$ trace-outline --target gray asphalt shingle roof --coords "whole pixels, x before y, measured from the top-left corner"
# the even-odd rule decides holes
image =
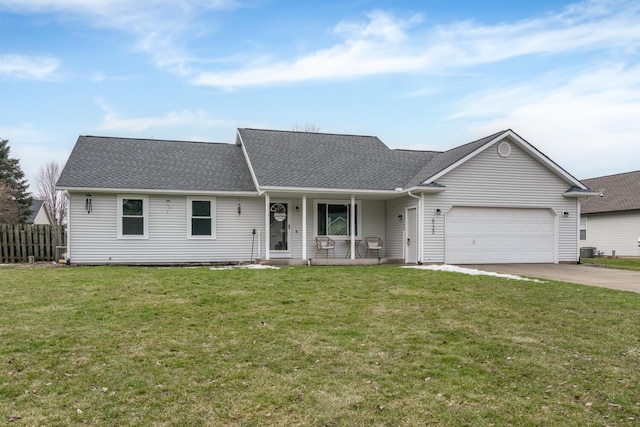
[[[444,152],[391,149],[375,136],[366,136],[240,128],[236,144],[227,144],[88,136],[80,136],[57,183],[60,188],[88,188],[184,191],[256,191],[240,142],[244,145],[258,184],[262,188],[266,187],[390,191],[415,187],[487,144],[506,131],[500,132]]]
[[[418,172],[440,153],[428,151],[392,150],[374,136],[339,135],[334,134],[248,129],[238,129],[239,135],[245,146],[258,182],[260,186],[271,187],[352,189],[369,190],[393,190],[397,188],[405,188]]]
[[[598,191],[603,191],[604,197],[593,197],[582,203],[581,208],[581,213],[586,214],[611,212],[635,210],[640,210],[640,171],[631,172],[594,178],[582,180],[583,184],[592,189]]]
[[[244,158],[241,148],[234,144],[228,144],[105,137],[93,136],[80,136],[57,183],[58,188],[94,188],[205,191],[256,191]]]
[[[32,224],[35,220],[37,215],[42,207],[44,203],[44,200],[42,200],[32,199],[32,202],[30,207],[31,211],[31,213],[29,217],[26,222],[28,224]]]

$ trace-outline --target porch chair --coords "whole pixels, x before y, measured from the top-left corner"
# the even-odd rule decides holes
[[[370,251],[374,251],[375,249],[377,257],[379,258],[379,252],[383,247],[383,241],[381,238],[377,237],[365,237],[365,242],[367,250],[366,253],[366,257],[370,257],[369,256]]]
[[[315,237],[315,238],[317,248],[316,255],[317,258],[320,251],[326,251],[326,256],[328,259],[328,251],[331,250],[333,251],[333,256],[335,259],[335,247],[336,245],[334,240],[328,237],[322,236]]]

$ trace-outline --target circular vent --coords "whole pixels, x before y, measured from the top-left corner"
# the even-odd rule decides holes
[[[508,142],[504,141],[498,145],[498,149],[497,150],[499,155],[504,158],[508,157],[511,153],[511,146]]]

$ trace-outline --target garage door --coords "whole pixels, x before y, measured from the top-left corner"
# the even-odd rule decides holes
[[[445,262],[449,264],[523,263],[552,263],[555,258],[555,217],[550,209],[477,208],[473,207],[454,207],[446,213],[445,238]]]

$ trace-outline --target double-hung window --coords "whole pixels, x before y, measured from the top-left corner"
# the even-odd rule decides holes
[[[587,221],[588,221],[587,217],[581,215],[580,220],[580,240],[587,240]]]
[[[188,222],[187,226],[188,230],[188,238],[193,239],[210,239],[215,238],[215,198],[204,198],[191,197],[187,198],[188,205],[187,211]]]
[[[315,215],[316,231],[316,235],[325,236],[351,236],[351,204],[342,202],[325,202],[321,201],[316,203]],[[355,226],[354,235],[358,236],[359,218],[359,203],[355,203]]]
[[[136,195],[118,195],[118,238],[131,239],[144,239],[148,238],[148,197]]]

